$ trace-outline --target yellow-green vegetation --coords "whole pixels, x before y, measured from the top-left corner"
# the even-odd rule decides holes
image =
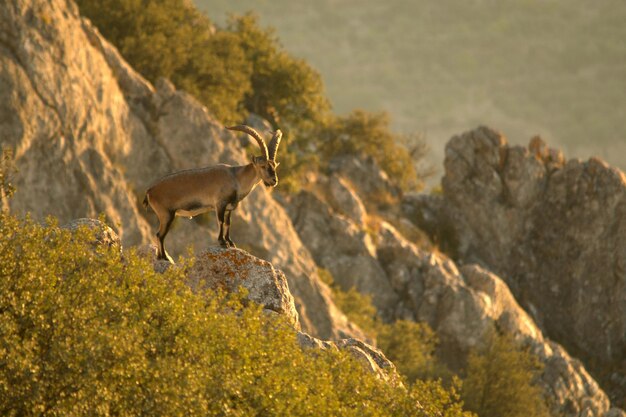
[[[372,113],[361,110],[356,110],[344,117],[335,117],[321,129],[319,136],[322,143],[322,152],[327,158],[339,154],[353,154],[370,155],[398,186],[404,190],[420,188],[422,185],[418,177],[413,157],[407,148],[401,144],[412,142],[404,135],[394,133],[390,126],[390,116],[386,113]],[[419,155],[419,159],[424,155]]]
[[[213,27],[208,17],[198,11],[191,3],[184,0],[162,0],[149,2],[138,0],[77,0],[81,13],[91,19],[105,37],[115,45],[132,66],[152,82],[161,77],[169,78],[178,86],[187,90],[204,103],[217,118],[231,122],[239,119],[244,113],[242,106],[243,97],[251,90],[250,78],[251,68],[236,34],[226,31],[213,32]]]
[[[376,338],[376,344],[394,364],[414,390],[422,391],[430,389],[449,395],[457,402],[461,399],[467,408],[481,417],[549,417],[549,413],[536,379],[541,369],[540,363],[531,353],[517,347],[510,337],[498,334],[494,328],[488,333],[484,349],[471,352],[468,357],[468,365],[463,372],[466,376],[463,382],[435,357],[435,349],[438,342],[436,333],[425,323],[400,320],[390,324],[383,323],[378,317],[376,309],[371,302],[371,297],[360,293],[354,287],[348,291],[343,291],[333,283],[332,274],[322,269],[320,274],[333,290],[334,300],[340,308],[351,320],[362,328],[370,338]],[[433,379],[445,380],[447,388]]]
[[[450,379],[450,373],[445,366],[438,361],[434,354],[437,342],[436,333],[425,323],[419,323],[407,320],[399,320],[392,323],[385,323],[381,321],[371,301],[371,297],[357,291],[354,287],[346,291],[341,290],[334,282],[331,273],[324,269],[320,269],[319,274],[323,281],[332,287],[333,293],[333,298],[338,307],[347,315],[349,319],[360,327],[369,338],[376,340],[376,344],[396,366],[398,370],[406,379],[409,384],[413,384],[419,380],[431,380],[439,378]]]
[[[217,119],[226,124],[242,122],[249,113],[256,113],[284,132],[284,143],[281,149],[282,190],[297,190],[304,172],[316,168],[329,157],[339,153],[356,153],[372,155],[401,188],[414,188],[421,184],[413,165],[412,156],[419,160],[424,155],[412,155],[403,145],[404,136],[392,133],[387,115],[357,111],[344,118],[332,114],[320,75],[305,61],[292,56],[284,50],[272,29],[262,28],[254,15],[232,16],[224,28],[215,25],[188,0],[163,0],[148,2],[137,0],[77,0],[81,13],[90,18],[108,40],[114,44],[133,67],[154,83],[160,76],[171,79],[176,86],[189,92],[201,101]]]
[[[510,337],[498,334],[493,330],[488,334],[487,343],[483,349],[470,353],[466,370],[467,376],[463,384],[462,396],[468,409],[472,410],[482,417],[546,417],[550,415],[544,401],[540,388],[533,383],[541,370],[540,365],[535,357],[529,352],[518,349]]]
[[[259,306],[243,306],[241,298],[210,292],[194,295],[185,284],[184,269],[171,268],[164,274],[155,273],[149,263],[131,252],[121,255],[119,248],[93,244],[94,232],[84,228],[73,233],[58,227],[52,219],[45,225],[0,212],[0,410],[0,416],[98,416],[103,415],[132,416],[423,416],[436,414],[453,417],[463,415],[456,394],[430,386],[410,390],[378,380],[349,355],[341,352],[303,351],[297,344],[294,331],[278,317],[263,315]]]

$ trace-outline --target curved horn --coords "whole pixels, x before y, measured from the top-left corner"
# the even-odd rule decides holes
[[[282,137],[282,133],[281,130],[276,130],[273,135],[272,139],[270,140],[269,147],[269,156],[270,160],[275,161],[276,156],[279,145]]]
[[[226,127],[227,129],[232,130],[240,131],[246,133],[254,138],[263,152],[263,155],[268,161],[269,159],[268,149],[263,139],[256,130],[246,125],[237,125],[235,126]]]

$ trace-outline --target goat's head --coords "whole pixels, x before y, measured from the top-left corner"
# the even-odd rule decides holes
[[[263,157],[253,157],[253,163],[258,175],[262,180],[265,186],[270,187],[275,187],[278,183],[278,179],[276,169],[280,164],[272,160],[268,160]]]
[[[269,144],[269,150],[262,137],[254,129],[244,125],[239,125],[237,126],[227,127],[227,129],[241,131],[247,133],[255,139],[264,154],[263,156],[254,157],[252,161],[257,173],[267,187],[275,187],[278,183],[278,179],[276,170],[280,163],[275,160],[277,152],[282,137],[282,133],[279,129],[274,132]]]

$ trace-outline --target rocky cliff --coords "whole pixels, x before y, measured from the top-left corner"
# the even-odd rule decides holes
[[[447,144],[442,197],[413,196],[406,199],[405,207],[412,216],[439,237],[445,247],[460,261],[478,263],[495,272],[504,279],[517,299],[549,337],[562,344],[570,352],[582,359],[609,390],[613,398],[623,406],[626,392],[626,240],[626,174],[595,158],[585,161],[565,159],[561,152],[550,148],[538,137],[532,139],[528,147],[510,146],[503,135],[489,128],[482,127],[454,138]]]
[[[453,369],[460,369],[469,350],[480,346],[486,338],[486,332],[494,325],[501,331],[513,336],[521,346],[529,347],[545,365],[541,378],[545,393],[554,415],[573,416],[586,416],[619,415],[619,409],[612,409],[608,398],[580,361],[570,356],[564,348],[547,337],[531,316],[522,309],[504,281],[496,275],[476,264],[467,264],[460,266],[443,254],[425,251],[403,237],[394,226],[383,220],[369,220],[370,228],[366,230],[353,219],[324,203],[324,198],[331,200],[333,195],[351,196],[345,202],[345,207],[360,206],[349,201],[359,197],[349,185],[349,180],[344,178],[341,182],[347,189],[339,193],[333,191],[329,182],[322,180],[310,191],[304,191],[289,200],[289,211],[296,229],[318,263],[332,273],[335,281],[345,289],[355,287],[361,292],[371,295],[374,304],[387,320],[406,319],[426,322],[436,331],[440,341],[440,353],[446,363]]]

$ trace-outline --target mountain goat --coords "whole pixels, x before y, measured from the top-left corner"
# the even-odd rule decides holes
[[[183,216],[192,217],[210,210],[215,210],[219,224],[218,241],[222,247],[236,247],[230,238],[230,225],[231,213],[244,198],[262,181],[268,187],[275,187],[278,183],[276,169],[279,164],[275,159],[282,135],[280,130],[274,132],[268,146],[257,131],[246,125],[230,126],[226,129],[244,132],[254,138],[262,151],[262,155],[253,157],[252,162],[246,165],[234,166],[222,164],[201,168],[180,171],[168,175],[155,182],[147,191],[143,203],[147,210],[149,205],[157,215],[159,222],[159,228],[156,235],[159,243],[158,252],[158,259],[168,259],[163,244],[175,216]]]

